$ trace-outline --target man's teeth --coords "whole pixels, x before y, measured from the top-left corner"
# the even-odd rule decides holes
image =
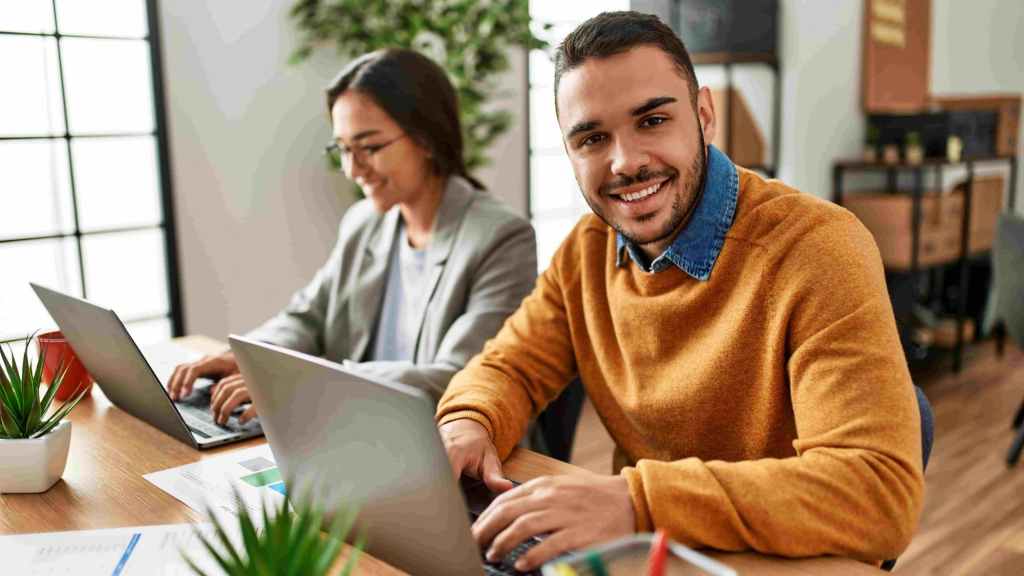
[[[622,195],[620,197],[623,201],[631,202],[639,200],[651,195],[658,191],[658,190],[664,182],[656,184],[634,193]]]

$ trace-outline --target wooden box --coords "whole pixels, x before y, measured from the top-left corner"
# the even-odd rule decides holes
[[[856,215],[873,234],[886,267],[895,270],[906,270],[910,269],[913,244],[912,230],[913,200],[911,194],[871,193],[849,194],[844,200],[844,206]],[[953,262],[960,258],[964,203],[962,184],[950,193],[926,192],[921,197],[921,223],[918,253],[918,266],[929,266]],[[1003,192],[1003,177],[975,177],[969,233],[969,253],[984,252],[992,247],[998,215],[1002,208]]]
[[[971,219],[969,229],[969,251],[973,253],[990,250],[993,245],[999,215],[1003,208],[1004,188],[1004,179],[1000,176],[983,176],[974,178],[972,201]],[[956,187],[954,194],[962,208],[963,183]]]
[[[912,232],[913,205],[911,196],[907,194],[869,193],[848,194],[843,205],[856,215],[872,233],[879,248],[883,262],[887,268],[901,270],[910,269],[913,243]],[[960,230],[962,214],[962,201],[957,203],[952,194],[940,194],[936,192],[927,192],[922,195],[921,203],[922,213],[919,244],[918,263],[921,267],[951,262],[960,255]]]

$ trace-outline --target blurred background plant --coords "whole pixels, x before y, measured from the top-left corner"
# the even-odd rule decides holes
[[[458,94],[465,142],[465,157],[468,170],[472,172],[489,162],[487,151],[492,143],[508,129],[513,119],[513,113],[493,107],[493,99],[500,96],[497,82],[500,74],[509,69],[508,50],[515,45],[528,49],[547,47],[547,43],[534,35],[530,27],[528,0],[297,0],[290,11],[303,36],[302,43],[292,56],[292,64],[307,59],[317,47],[333,45],[338,53],[347,58],[383,48],[399,47],[417,50],[439,63],[447,72]],[[541,29],[548,29],[551,25],[540,25]]]
[[[361,534],[356,537],[352,551],[343,565],[337,565],[343,549],[343,543],[353,529],[357,514],[355,507],[335,506],[332,518],[325,529],[326,512],[310,498],[300,498],[293,501],[287,497],[275,504],[266,500],[262,502],[262,517],[254,520],[237,489],[233,489],[239,511],[237,527],[222,523],[211,508],[206,511],[213,525],[211,534],[197,529],[196,534],[202,545],[221,571],[210,574],[199,567],[190,552],[181,551],[186,562],[197,575],[204,576],[223,575],[230,576],[272,576],[285,575],[324,576],[330,574],[345,576],[352,574],[366,541]]]

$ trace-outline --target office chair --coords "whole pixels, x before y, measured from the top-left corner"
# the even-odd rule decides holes
[[[577,425],[582,409],[585,393],[580,380],[577,376],[561,393],[555,400],[551,402],[537,418],[537,431],[543,446],[536,446],[542,452],[552,457],[567,463],[570,459]]]
[[[1005,330],[1019,347],[1024,348],[1024,218],[1010,213],[1000,214],[993,253],[993,270],[994,274],[996,319],[1001,322]],[[1013,467],[1019,460],[1024,443],[1024,404],[1023,401],[1012,422],[1013,427],[1017,432],[1006,458],[1008,467]]]
[[[915,392],[920,414],[922,453],[922,470],[926,470],[933,444],[934,428],[934,415],[929,401],[921,388],[915,385]],[[883,562],[880,567],[886,571],[892,571],[895,565],[897,559],[894,558]]]

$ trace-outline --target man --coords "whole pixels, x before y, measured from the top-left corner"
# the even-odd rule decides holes
[[[898,339],[879,254],[869,232],[846,210],[738,167],[711,145],[717,123],[709,90],[698,87],[688,53],[673,32],[653,16],[624,12],[598,15],[572,32],[558,49],[555,66],[556,109],[566,149],[581,190],[596,216],[584,216],[561,246],[533,292],[479,356],[452,380],[436,415],[455,473],[479,477],[501,494],[473,526],[476,539],[497,558],[531,535],[548,534],[516,567],[530,570],[561,552],[640,531],[660,529],[687,545],[795,556],[836,554],[873,562],[896,556],[910,541],[924,497],[918,407]],[[543,477],[514,488],[501,474],[500,461],[511,452],[527,422],[577,374],[616,445],[615,476]]]

